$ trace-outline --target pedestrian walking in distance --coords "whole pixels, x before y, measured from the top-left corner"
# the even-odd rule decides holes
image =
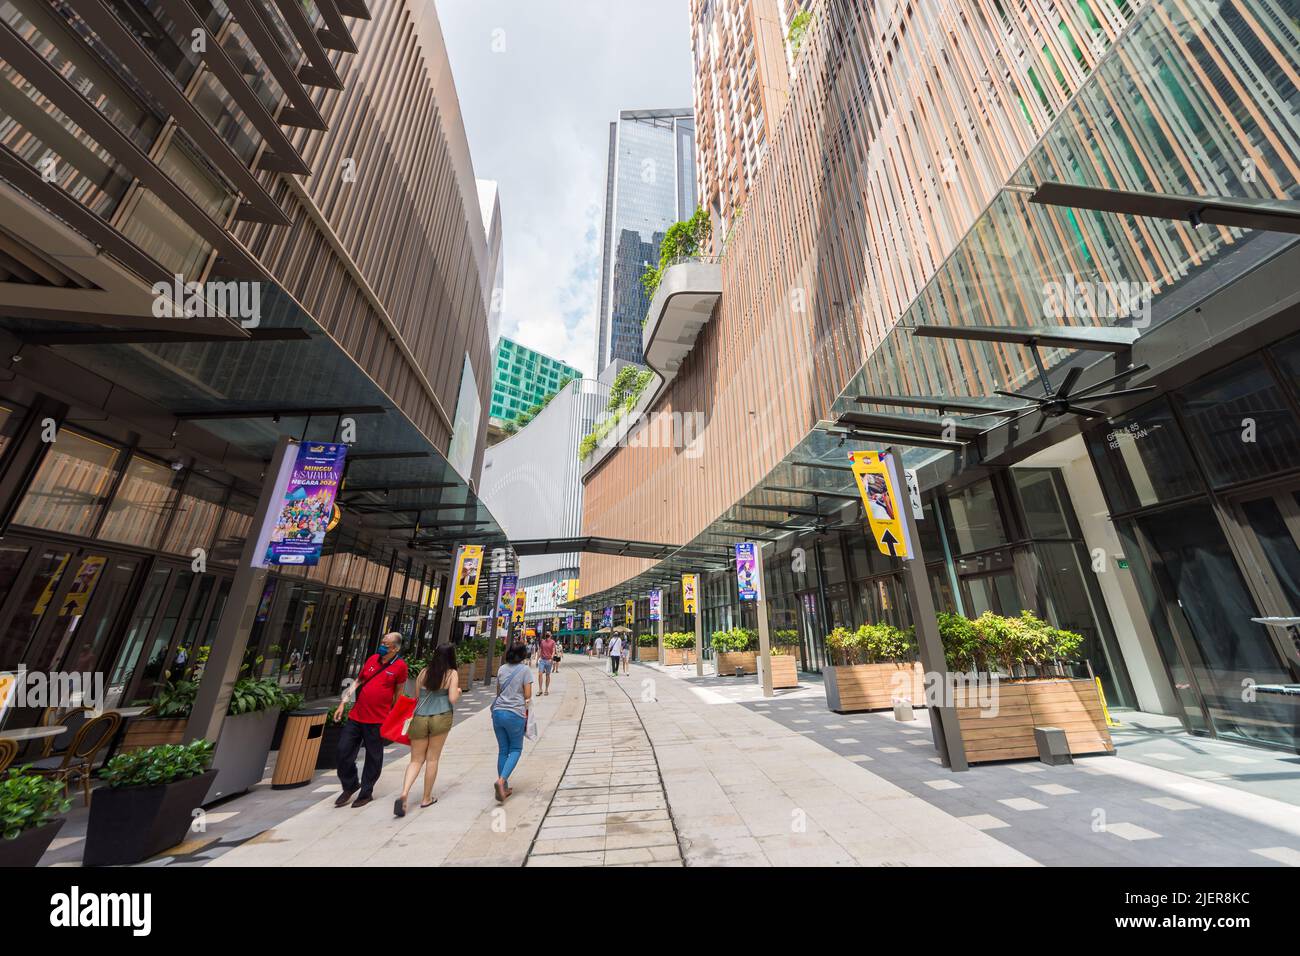
[[[422,770],[424,774],[423,798],[420,806],[425,809],[437,801],[433,795],[440,757],[453,723],[454,706],[461,695],[453,645],[446,644],[436,648],[431,661],[417,676],[418,701],[409,725],[408,734],[411,744],[411,760],[406,772],[402,792],[394,807],[395,816],[404,817],[408,808],[409,795]]]
[[[545,635],[539,643],[539,686],[540,694],[544,696],[549,694],[551,675],[556,666],[556,661],[559,655],[559,649],[557,643],[550,635]]]
[[[507,652],[505,662],[497,676],[497,692],[491,708],[493,729],[498,743],[497,779],[494,785],[495,798],[503,803],[513,792],[509,785],[509,780],[521,757],[529,704],[532,696],[533,674],[527,663],[527,650],[521,645],[512,645]]]
[[[618,676],[621,658],[623,653],[623,641],[621,636],[616,634],[612,638],[609,647],[609,653],[611,661],[612,675]]]
[[[335,721],[343,724],[339,739],[338,774],[343,790],[334,805],[341,808],[351,802],[355,809],[372,802],[374,787],[382,772],[384,741],[380,734],[381,726],[393,707],[408,676],[408,668],[400,653],[402,638],[398,632],[390,632],[383,637],[377,650],[364,664],[357,678],[335,712]],[[358,751],[364,746],[365,752],[364,767],[359,781],[356,766]],[[345,722],[344,718],[347,698],[355,693],[355,703]]]

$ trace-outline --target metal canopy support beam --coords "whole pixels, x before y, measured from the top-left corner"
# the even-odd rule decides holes
[[[923,437],[939,438],[949,433],[955,439],[971,439],[977,437],[982,430],[971,426],[926,416],[912,416],[850,411],[841,413],[835,424],[855,429],[860,427],[883,430],[893,434],[912,434]]]
[[[1037,204],[1187,222],[1195,226],[1208,225],[1250,229],[1300,235],[1300,202],[1237,197],[1187,196],[1109,189],[1050,181],[1039,185],[1029,200]]]
[[[226,343],[237,344],[310,340],[311,336],[304,328],[265,328],[244,329],[232,324],[230,334],[185,332],[153,329],[68,332],[16,332],[23,341],[33,345],[54,346],[185,343]]]
[[[457,483],[453,482],[431,482],[433,483],[391,484],[359,486],[349,485],[346,489],[346,494],[350,495],[356,493],[392,493],[406,491],[414,491],[433,490],[462,487]],[[463,507],[459,503],[440,507]]]
[[[904,395],[894,396],[860,395],[854,400],[860,404],[877,405],[893,407],[934,409],[942,413],[948,411],[956,411],[976,413],[983,412],[997,413],[1014,407],[1017,403],[1011,400],[993,397],[937,396],[916,396]]]
[[[381,461],[430,458],[432,453],[425,451],[412,451],[408,452],[366,453],[348,455],[346,461],[350,463],[361,461]]]
[[[970,326],[924,325],[911,329],[914,336],[974,341],[986,341],[1029,346],[1060,347],[1078,350],[1120,353],[1129,351],[1140,335],[1137,329],[1119,327],[1065,326],[1014,326],[1004,325]]]
[[[763,485],[763,489],[771,492],[797,494],[819,497],[823,497],[849,501],[860,501],[860,494],[819,489],[798,488],[789,486]]]
[[[233,411],[220,412],[214,411],[177,412],[175,417],[182,420],[198,421],[206,420],[289,418],[334,417],[345,415],[386,414],[387,410],[381,406],[357,406],[351,407],[289,408]]]
[[[295,74],[278,43],[253,5],[260,0],[227,0],[227,5],[265,64],[290,100],[293,105],[282,108],[279,117],[281,123],[322,131],[328,129],[311,96],[303,86],[303,80]]]
[[[948,450],[961,449],[967,446],[963,441],[947,441],[943,439],[855,429],[829,429],[825,432],[830,435],[839,435],[857,440],[897,444],[907,446]]]
[[[852,472],[852,466],[847,464],[843,465],[824,461],[792,461],[785,464],[814,469],[847,472]]]
[[[826,513],[815,510],[800,509],[792,506],[757,504],[742,504],[737,507],[766,511],[781,512],[792,515],[808,516],[821,518],[826,517],[834,517],[833,513]]]

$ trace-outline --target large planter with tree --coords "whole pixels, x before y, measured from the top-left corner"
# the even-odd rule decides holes
[[[726,631],[717,631],[713,633],[711,642],[715,653],[716,671],[718,676],[748,675],[757,674],[757,632],[747,628],[734,627]]]
[[[208,769],[213,756],[213,744],[200,740],[184,745],[164,745],[115,756],[105,767],[102,776],[108,785],[94,791],[87,827],[83,864],[88,866],[123,865],[141,862],[183,842],[216,774]]]
[[[1018,617],[1004,617],[987,612],[973,621],[953,615],[939,615],[939,628],[950,670],[968,675],[953,700],[969,763],[1038,757],[1034,729],[1043,726],[1063,729],[1072,756],[1115,752],[1095,678],[1074,676],[1070,671],[1078,664],[1082,635],[1058,629],[1025,611]]]
[[[771,651],[772,681],[774,689],[786,689],[798,687],[798,668],[797,647],[787,644],[773,644]]]
[[[217,742],[211,765],[217,775],[204,799],[204,804],[247,791],[263,778],[278,717],[283,707],[285,696],[274,679],[238,680],[232,691],[230,707]]]
[[[664,659],[663,663],[670,666],[692,664],[696,663],[696,656],[694,648],[695,640],[694,634],[690,632],[671,632],[664,635]]]
[[[0,781],[0,868],[36,866],[65,822],[63,815],[70,809],[71,802],[66,796],[63,784],[50,778],[22,773],[20,769],[13,768]]]
[[[824,668],[823,675],[828,708],[837,713],[861,712],[891,708],[896,700],[905,699],[920,707],[925,701],[922,667],[914,660],[915,650],[910,633],[887,624],[862,625],[855,631],[837,627],[825,639],[827,651],[837,663]]]
[[[638,648],[637,652],[639,661],[643,663],[657,662],[659,658],[658,649],[658,638],[656,634],[651,633],[641,635],[637,638]]]

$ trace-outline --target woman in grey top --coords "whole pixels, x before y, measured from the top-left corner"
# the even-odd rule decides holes
[[[505,663],[497,674],[497,694],[491,707],[493,728],[498,742],[498,777],[494,785],[495,798],[501,803],[512,794],[509,779],[521,756],[529,703],[532,693],[533,674],[527,662],[528,651],[523,644],[513,644],[506,653]]]
[[[403,789],[394,806],[394,814],[399,817],[405,817],[410,792],[423,767],[424,781],[422,808],[426,808],[437,802],[433,794],[441,754],[453,722],[453,707],[461,694],[456,666],[454,646],[448,644],[436,648],[429,664],[417,677],[419,696],[416,708],[409,724],[408,733],[411,743],[411,761],[406,771]]]

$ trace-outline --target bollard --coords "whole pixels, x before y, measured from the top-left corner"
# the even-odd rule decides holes
[[[910,700],[904,699],[895,699],[893,707],[896,721],[905,722],[909,722],[914,720],[913,706]]]
[[[1069,744],[1064,730],[1056,727],[1034,727],[1034,734],[1040,761],[1052,766],[1073,764],[1073,760],[1069,748]]]

